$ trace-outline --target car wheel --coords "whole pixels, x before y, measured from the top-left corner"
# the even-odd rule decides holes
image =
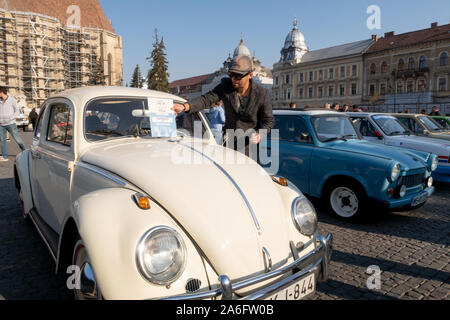
[[[327,198],[330,209],[340,218],[345,219],[352,219],[360,216],[363,209],[365,205],[366,201],[364,194],[359,190],[358,186],[352,183],[345,183],[341,184],[335,184],[329,188],[329,190],[327,193]]]
[[[98,300],[102,299],[101,293],[98,287],[92,267],[90,263],[86,248],[82,239],[78,236],[73,249],[72,261],[72,265],[75,266],[75,282],[74,295],[76,300]]]

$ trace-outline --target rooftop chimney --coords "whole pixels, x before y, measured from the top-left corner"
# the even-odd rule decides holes
[[[395,34],[395,33],[396,32],[393,31],[385,33],[384,37],[387,38],[393,37]]]
[[[431,28],[435,28],[439,25],[438,24],[437,22],[433,22],[432,24],[431,22]]]

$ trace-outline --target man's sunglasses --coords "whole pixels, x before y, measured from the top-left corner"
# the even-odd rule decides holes
[[[244,74],[243,75],[235,73],[229,73],[229,77],[232,78],[236,78],[234,79],[240,80],[247,76],[247,75],[251,73],[249,72],[248,72]]]

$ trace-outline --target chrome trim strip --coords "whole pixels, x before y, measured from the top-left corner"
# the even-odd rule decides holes
[[[271,293],[278,290],[289,282],[308,273],[315,272],[319,265],[321,265],[322,276],[317,278],[322,281],[325,281],[328,275],[328,264],[331,257],[332,245],[332,235],[329,233],[327,237],[320,236],[317,240],[319,243],[317,247],[299,259],[288,265],[277,270],[256,277],[232,284],[231,283],[232,292],[233,292],[276,277],[285,275],[295,269],[301,270],[293,275],[247,296],[242,298],[243,300],[252,299],[258,299]],[[222,295],[222,289],[219,287],[212,290],[200,292],[193,294],[188,294],[165,297],[161,297],[160,299],[167,300],[184,300],[207,299],[216,297]]]
[[[184,146],[199,154],[213,163],[233,184],[238,191],[245,202],[251,214],[256,227],[259,232],[260,230],[260,226],[255,213],[250,204],[247,198],[242,190],[238,185],[236,182],[226,170],[215,161],[203,153],[197,150],[190,146],[180,143],[180,145]]]
[[[264,246],[263,249],[262,247],[265,263],[266,272],[270,272],[272,269],[272,260],[270,255],[268,251]]]
[[[123,181],[118,179],[109,174],[98,169],[90,165],[85,164],[80,162],[76,162],[75,161],[74,166],[78,166],[84,168],[100,175],[117,183],[124,187],[124,186],[128,185]]]

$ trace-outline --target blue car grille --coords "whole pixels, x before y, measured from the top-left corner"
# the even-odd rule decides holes
[[[400,177],[398,184],[399,185],[406,185],[407,188],[415,187],[424,183],[425,175],[424,173],[420,173],[422,174],[417,174],[404,176]]]

